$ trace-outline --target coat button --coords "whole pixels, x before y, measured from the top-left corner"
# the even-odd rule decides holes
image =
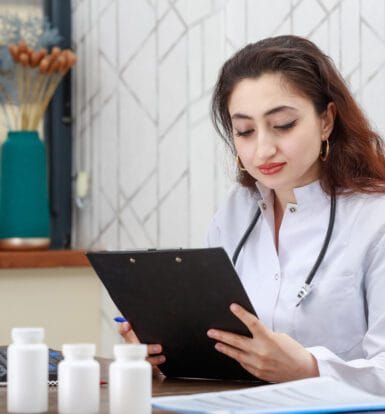
[[[295,213],[297,211],[296,207],[290,207],[289,210],[291,213]]]
[[[262,204],[261,202],[261,206],[264,211],[265,209],[266,211],[267,207],[266,203],[263,202]]]

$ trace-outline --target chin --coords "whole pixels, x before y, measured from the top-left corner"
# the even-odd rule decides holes
[[[291,184],[290,180],[284,179],[282,178],[284,177],[276,177],[272,176],[268,177],[263,175],[263,176],[254,177],[257,181],[266,187],[271,189],[274,190],[282,188],[286,188],[291,185]]]
[[[253,177],[264,186],[273,190],[286,189],[292,189],[304,186],[319,179],[319,175],[315,174],[313,175],[307,174],[291,176],[282,172],[275,175],[271,175],[255,174]]]

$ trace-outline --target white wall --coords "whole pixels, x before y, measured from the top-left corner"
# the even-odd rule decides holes
[[[350,84],[352,90],[379,131],[385,133],[385,0],[108,0],[72,0],[73,18],[73,44],[79,58],[74,75],[75,150],[74,173],[85,169],[91,176],[91,190],[88,207],[82,210],[75,208],[74,221],[74,244],[79,247],[124,249],[154,246],[165,247],[202,245],[205,231],[210,218],[230,183],[231,167],[226,163],[222,144],[213,131],[209,118],[210,95],[221,63],[239,47],[267,36],[291,33],[309,37],[331,56]],[[109,303],[105,321],[107,330],[114,331],[110,321],[113,308]]]
[[[223,146],[213,132],[209,118],[210,95],[219,67],[226,57],[246,43],[276,34],[293,33],[309,37],[333,58],[377,128],[383,133],[385,129],[385,0],[227,0],[73,0],[73,43],[79,58],[74,77],[75,151],[75,172],[85,169],[91,176],[90,204],[82,211],[75,209],[75,244],[80,247],[119,249],[153,246],[196,246],[201,245],[209,219],[229,184],[229,173],[223,165]]]
[[[124,248],[155,246],[189,246],[202,244],[205,230],[212,214],[227,185],[222,165],[216,162],[223,144],[215,139],[209,119],[209,102],[211,89],[224,56],[225,42],[223,2],[197,1],[186,2],[113,0],[107,1],[84,0],[73,3],[74,43],[79,59],[75,73],[76,155],[75,168],[90,172],[92,183],[89,209],[75,212],[75,243],[81,247],[111,248]]]

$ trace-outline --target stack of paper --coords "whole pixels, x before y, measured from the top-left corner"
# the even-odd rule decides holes
[[[184,413],[243,414],[266,413],[278,413],[345,412],[364,411],[385,410],[385,397],[378,397],[328,377],[320,377],[278,384],[261,386],[233,391],[195,394],[186,396],[168,397],[156,397],[151,400],[154,407]]]

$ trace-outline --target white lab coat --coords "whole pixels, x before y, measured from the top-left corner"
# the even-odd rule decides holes
[[[242,283],[261,321],[273,331],[286,333],[306,347],[317,359],[321,376],[328,375],[375,393],[385,395],[385,195],[373,195],[357,194],[349,196],[338,196],[334,229],[326,255],[313,280],[313,289],[300,305],[296,307],[298,293],[317,258],[324,241],[329,220],[330,198],[322,190],[318,181],[295,190],[296,204],[287,204],[280,229],[278,255],[275,247],[272,191],[258,184],[255,191],[239,186],[235,187],[222,207],[217,211],[209,228],[207,240],[209,246],[223,246],[230,258],[259,205],[262,213],[239,256],[236,267]]]

